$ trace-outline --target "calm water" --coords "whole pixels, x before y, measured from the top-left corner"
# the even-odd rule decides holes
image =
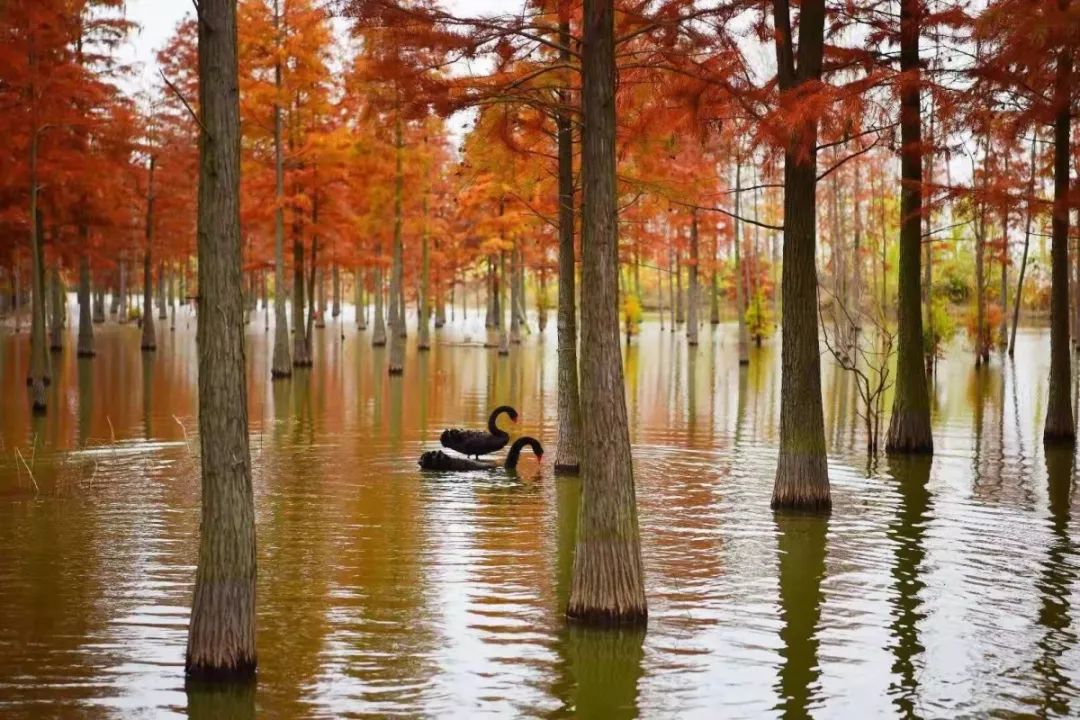
[[[697,352],[653,323],[626,353],[626,369],[650,613],[647,633],[600,633],[568,628],[561,615],[568,591],[579,484],[526,457],[517,475],[422,476],[414,461],[446,425],[481,425],[495,404],[513,403],[523,414],[523,429],[555,448],[556,370],[553,328],[504,358],[464,342],[482,336],[479,325],[448,327],[430,355],[409,354],[404,380],[385,377],[386,356],[347,323],[342,341],[335,325],[318,333],[314,370],[272,385],[261,312],[249,330],[249,390],[259,549],[259,678],[256,690],[218,697],[184,685],[182,664],[197,545],[198,495],[194,322],[183,312],[177,333],[159,330],[159,352],[144,359],[135,327],[101,329],[94,361],[77,361],[71,343],[56,365],[47,418],[30,420],[25,399],[27,336],[0,335],[0,713],[5,717],[343,717],[892,717],[1077,716],[1080,660],[1074,618],[1080,610],[1071,454],[1045,454],[1040,441],[1049,340],[1040,330],[1021,334],[1016,361],[977,371],[961,349],[942,362],[934,388],[936,456],[932,462],[887,462],[867,471],[853,381],[825,369],[825,410],[835,511],[828,519],[774,516],[768,506],[775,462],[780,388],[778,347],[757,350],[748,370],[735,364],[733,326],[706,331]]]

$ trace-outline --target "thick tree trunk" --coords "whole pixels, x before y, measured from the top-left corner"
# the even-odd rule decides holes
[[[578,473],[580,461],[581,421],[577,352],[576,265],[574,229],[575,217],[575,190],[573,160],[573,135],[568,106],[570,99],[569,91],[560,91],[560,111],[556,114],[559,209],[558,214],[559,234],[558,261],[557,352],[558,362],[558,437],[554,469],[556,473]],[[570,43],[569,21],[560,21],[559,32],[560,43],[565,49]],[[568,61],[568,51],[562,50],[563,61]]]
[[[783,293],[780,448],[772,501],[773,509],[827,510],[831,505],[823,421],[817,312],[816,237],[817,119],[812,119],[793,129],[789,146],[785,153],[784,184],[784,234],[782,288]],[[798,50],[798,65],[796,69],[787,0],[774,0],[777,26],[776,42],[782,103],[799,94],[802,85],[820,79],[824,33],[824,0],[806,0],[801,4]]]
[[[698,346],[698,317],[699,305],[698,282],[698,268],[700,257],[698,220],[696,208],[691,213],[690,246],[690,262],[688,272],[688,320],[686,332],[688,346]]]
[[[143,262],[143,301],[141,350],[146,351],[156,351],[156,337],[152,306],[153,298],[152,257],[154,210],[154,178],[156,163],[156,158],[151,156],[149,164],[149,176],[147,194],[147,211],[145,229],[145,242]]]
[[[583,241],[581,377],[582,404],[590,409],[590,421],[582,426],[582,494],[571,590],[567,611],[569,618],[591,624],[644,624],[647,614],[619,332],[619,311],[616,302],[618,280],[617,195],[615,148],[615,80],[613,0],[584,0],[582,70],[583,128],[582,139]]]
[[[240,220],[240,135],[236,0],[199,0],[199,106],[204,130],[201,135],[198,219],[198,300],[199,421],[202,473],[202,500],[199,551],[185,665],[188,676],[211,679],[254,679],[256,664],[256,545],[245,375]]]
[[[901,90],[901,218],[898,296],[898,348],[896,384],[885,450],[890,453],[933,453],[933,444],[930,419],[930,407],[923,346],[921,277],[922,233],[922,173],[923,169],[920,96],[921,88],[918,44],[920,39],[921,0],[902,0],[900,10],[900,51],[901,71],[909,75]]]
[[[1066,48],[1058,53],[1054,93],[1056,112],[1054,128],[1054,196],[1051,250],[1051,362],[1049,378],[1049,396],[1044,429],[1044,444],[1075,443],[1075,430],[1071,402],[1071,359],[1069,347],[1069,303],[1068,270],[1070,158],[1070,102],[1073,66],[1072,48]],[[1069,0],[1061,0],[1058,5],[1067,5]]]
[[[325,268],[320,268],[317,272],[318,303],[315,318],[315,327],[322,329],[326,326],[327,297],[326,286],[326,275]]]
[[[91,305],[91,289],[89,259],[85,252],[80,256],[78,297],[79,303],[79,321],[77,351],[77,356],[86,358],[95,356],[95,349]],[[79,231],[85,249],[87,237],[87,229],[84,225]]]

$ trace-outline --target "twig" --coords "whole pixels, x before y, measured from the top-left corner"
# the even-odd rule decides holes
[[[211,139],[213,139],[211,134],[179,90],[167,77],[163,71],[159,67],[159,74],[169,89],[171,89],[187,110],[191,117],[199,126],[204,133]]]
[[[17,447],[14,450],[17,457],[26,469],[33,485],[36,495],[41,491],[31,469],[29,465],[27,464],[25,459]]]

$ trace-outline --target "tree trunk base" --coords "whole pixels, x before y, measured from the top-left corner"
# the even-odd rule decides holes
[[[397,366],[390,366],[388,369],[388,374],[391,376],[399,376],[403,375],[403,367]]]
[[[794,510],[810,512],[828,512],[831,508],[831,500],[826,457],[822,455],[792,454],[782,452],[779,459],[771,505],[772,510]]]
[[[919,413],[902,411],[894,413],[891,419],[885,447],[887,454],[933,455],[934,450],[933,440],[928,421],[919,417]]]
[[[271,374],[272,380],[276,380],[285,379],[291,378],[292,374],[292,370],[272,369]]]
[[[566,613],[567,619],[571,622],[582,626],[612,628],[643,627],[647,625],[648,616],[646,607],[611,609],[591,608],[568,606]]]
[[[156,352],[156,344],[150,344],[143,343],[141,346],[141,350],[144,352]]]
[[[96,356],[96,352],[93,350],[77,350],[77,358],[92,358]]]
[[[243,683],[254,682],[256,675],[256,662],[252,659],[242,659],[232,666],[220,667],[207,664],[194,662],[188,655],[185,659],[185,674],[188,679],[194,681],[220,684]]]
[[[45,414],[47,409],[46,390],[48,383],[46,379],[41,379],[30,382],[32,405],[32,412],[36,415],[40,415]]]
[[[580,472],[580,463],[556,463],[554,466],[554,473],[557,475],[578,475]]]
[[[1043,439],[1044,446],[1066,446],[1075,445],[1076,441],[1075,431],[1056,431],[1048,428],[1044,430]]]

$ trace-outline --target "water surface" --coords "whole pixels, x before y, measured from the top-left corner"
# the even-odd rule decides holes
[[[425,355],[410,346],[404,380],[386,377],[386,354],[348,324],[317,331],[314,368],[286,382],[269,382],[269,347],[260,312],[249,329],[249,396],[259,552],[258,687],[220,695],[183,685],[183,658],[197,544],[199,488],[194,320],[182,311],[175,334],[159,326],[158,352],[143,356],[136,327],[99,327],[97,359],[77,360],[71,342],[56,362],[47,418],[30,418],[25,395],[27,336],[0,335],[0,713],[5,717],[598,717],[954,717],[1077,716],[1080,661],[1074,617],[1078,608],[1072,455],[1043,452],[1040,432],[1046,389],[1048,336],[1041,330],[1020,333],[1015,364],[1000,358],[978,371],[962,347],[941,362],[933,387],[936,456],[927,460],[866,462],[855,383],[826,364],[823,383],[834,509],[829,518],[774,515],[768,508],[775,464],[780,392],[778,345],[755,350],[748,369],[735,363],[734,327],[706,328],[697,350],[650,322],[626,353],[626,373],[650,617],[647,632],[598,632],[568,627],[561,614],[568,594],[580,484],[551,474],[557,422],[554,327],[502,358],[474,344],[484,334],[474,319],[440,331],[441,344]],[[414,462],[447,425],[482,426],[489,408],[507,402],[522,411],[522,430],[541,438],[551,451],[544,465],[526,456],[517,474],[421,475]]]

